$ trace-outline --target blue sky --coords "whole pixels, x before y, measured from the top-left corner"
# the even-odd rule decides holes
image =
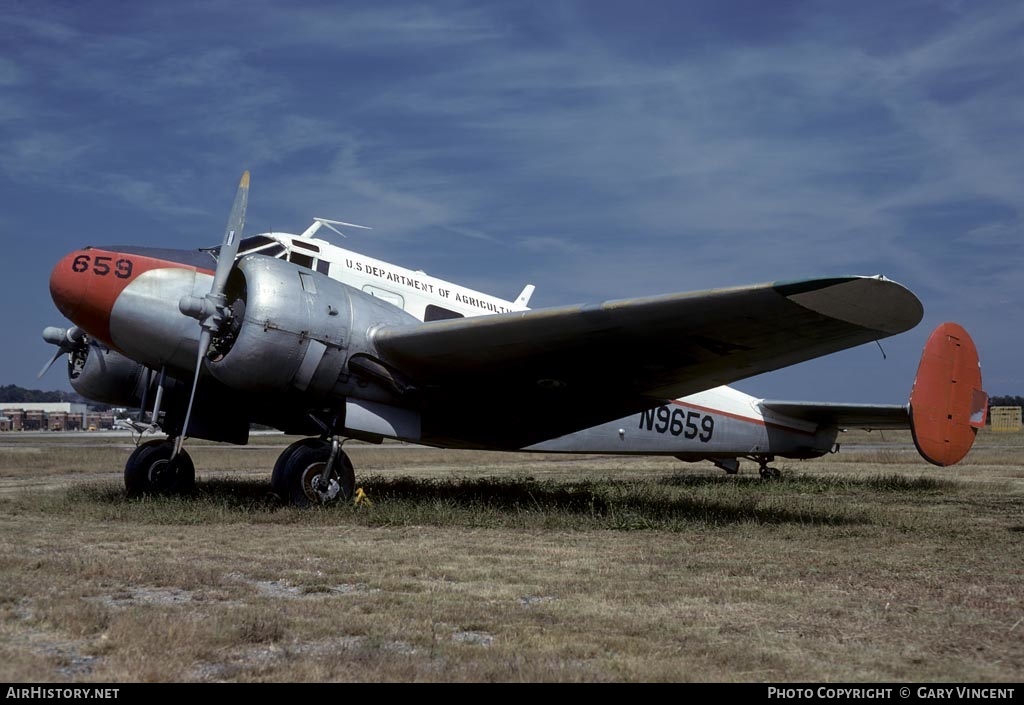
[[[5,292],[0,307],[6,338],[0,384],[68,389],[57,367],[39,383],[34,376],[53,350],[40,339],[42,327],[63,322],[48,296],[48,273],[61,255],[82,245],[121,243],[198,247],[219,242],[240,172],[253,170],[247,233],[273,228],[301,232],[315,215],[373,225],[344,241],[352,249],[511,299],[528,281],[537,285],[534,307],[815,276],[881,273],[910,287],[925,303],[925,321],[913,331],[883,342],[887,360],[873,344],[738,384],[742,390],[769,397],[896,403],[906,399],[921,348],[934,324],[953,319],[971,330],[981,352],[984,380],[990,394],[1023,394],[1021,272],[1024,267],[1024,6],[1017,2],[398,2],[14,2],[0,16],[0,230],[7,253],[0,260]]]

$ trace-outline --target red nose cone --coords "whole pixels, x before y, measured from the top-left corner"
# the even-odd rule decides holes
[[[101,250],[89,249],[72,252],[59,261],[52,271],[50,279],[50,290],[52,299],[61,313],[92,336],[110,345],[110,312],[118,295],[127,283],[127,277],[117,276],[119,272],[115,267],[117,255]]]
[[[122,292],[142,274],[151,270],[183,266],[175,262],[141,255],[94,248],[88,248],[72,252],[59,261],[51,273],[50,288],[52,298],[56,306],[66,317],[93,337],[116,349],[116,345],[111,336],[111,317],[115,304]],[[195,267],[187,266],[183,268],[195,270]]]
[[[76,315],[85,294],[86,279],[74,270],[76,258],[84,255],[83,251],[77,251],[69,254],[59,261],[52,271],[50,279],[50,291],[52,299],[60,312],[70,320],[77,322]]]

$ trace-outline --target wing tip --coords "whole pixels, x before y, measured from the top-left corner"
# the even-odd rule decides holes
[[[916,326],[923,318],[924,310],[920,300],[906,287],[881,275],[869,276],[849,276],[780,282],[772,285],[775,291],[797,304],[822,315],[883,333],[882,337],[903,332]]]

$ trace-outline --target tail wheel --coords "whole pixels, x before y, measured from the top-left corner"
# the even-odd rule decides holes
[[[304,507],[329,504],[350,499],[354,492],[354,469],[350,460],[344,452],[339,450],[325,482],[324,470],[331,457],[331,443],[318,439],[304,439],[288,447],[275,464],[271,482],[274,493],[284,501],[295,506]]]
[[[765,480],[773,480],[781,478],[781,470],[768,465],[775,460],[775,455],[766,455],[764,456],[753,456],[752,459],[759,463],[759,473],[761,478]]]
[[[152,440],[138,447],[129,458],[126,464],[124,473],[126,490],[129,496],[139,496],[147,494],[184,494],[195,490],[195,470],[193,462],[187,452],[182,451],[171,461],[175,444],[169,440]]]

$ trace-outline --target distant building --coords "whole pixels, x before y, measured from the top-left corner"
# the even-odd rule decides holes
[[[56,431],[113,429],[114,416],[113,412],[101,412],[91,411],[87,404],[68,402],[38,403],[29,402],[0,402],[0,432],[17,431],[36,431],[47,430]]]
[[[68,416],[67,412],[61,411],[51,412],[47,414],[46,424],[48,429],[54,431],[62,431],[67,430],[68,423]]]
[[[92,430],[109,429],[113,428],[114,420],[114,414],[111,410],[107,412],[91,412],[86,415],[85,426],[85,430]]]
[[[1,412],[5,417],[9,419],[9,423],[4,430],[15,431],[19,431],[23,430],[24,424],[24,411],[20,409],[6,409]]]
[[[25,410],[24,423],[23,430],[30,431],[37,431],[46,429],[46,415],[44,411],[40,410]]]
[[[1019,406],[994,406],[990,408],[990,419],[992,431],[1011,432],[1020,432],[1022,425],[1022,408]]]
[[[88,405],[83,403],[63,402],[0,402],[0,413],[9,409],[19,409],[25,411],[40,411],[46,413],[51,413],[58,412],[82,414],[88,412]]]

